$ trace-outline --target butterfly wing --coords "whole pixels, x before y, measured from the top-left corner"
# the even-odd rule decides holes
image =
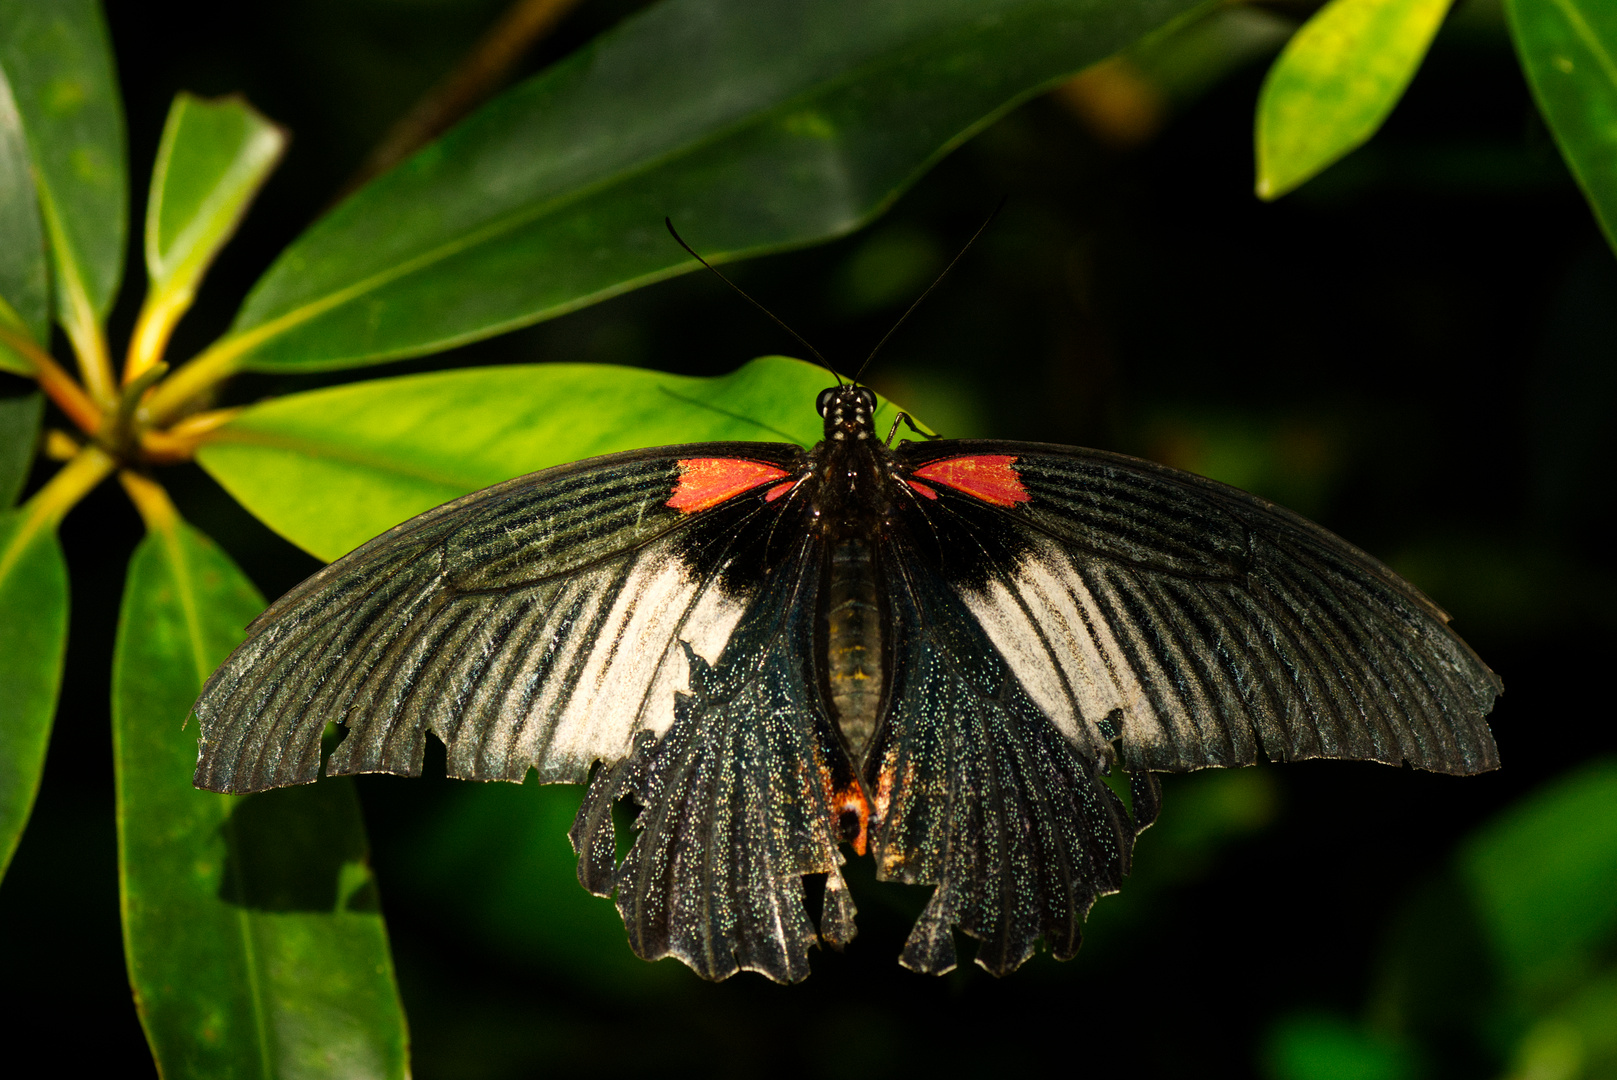
[[[804,529],[794,550],[776,566],[715,664],[691,655],[690,693],[678,695],[673,727],[659,740],[643,734],[629,759],[597,772],[571,833],[583,885],[600,896],[615,892],[632,947],[645,960],[675,955],[707,979],[723,979],[739,969],[758,971],[779,982],[794,982],[808,976],[808,949],[818,938],[804,906],[803,875],[827,874],[821,936],[836,948],[852,938],[854,907],[840,873],[838,806],[860,789],[821,700],[814,648],[817,598],[823,566],[823,545]],[[610,804],[628,794],[639,807],[634,845],[617,868]]]
[[[675,692],[688,689],[693,657],[715,661],[758,586],[756,564],[779,544],[766,494],[803,467],[804,451],[786,444],[724,443],[628,452],[550,469],[466,496],[404,523],[325,568],[271,606],[249,629],[248,638],[209,679],[195,707],[203,731],[196,783],[211,790],[245,792],[317,779],[326,723],[346,724],[347,735],[330,756],[327,773],[419,773],[427,730],[445,742],[450,774],[461,778],[521,780],[532,766],[542,781],[584,781],[593,762],[618,760],[629,754],[636,731],[660,735],[674,724]]]
[[[881,553],[892,629],[893,679],[889,710],[869,762],[877,825],[873,842],[881,878],[936,886],[900,957],[905,966],[927,973],[943,973],[956,966],[953,926],[982,941],[976,960],[995,975],[1007,974],[1030,957],[1039,938],[1062,960],[1077,953],[1082,921],[1096,897],[1120,888],[1137,830],[1116,795],[1101,781],[1107,755],[1062,731],[1035,703],[920,539],[899,527],[888,537]]]
[[[1276,760],[1326,757],[1370,760],[1467,775],[1498,767],[1497,750],[1485,719],[1503,684],[1452,630],[1444,611],[1377,561],[1311,522],[1252,495],[1212,481],[1123,456],[1051,445],[961,441],[901,446],[898,459],[915,481],[903,488],[919,544],[944,533],[954,538],[946,547],[932,541],[933,559],[947,565],[958,594],[1039,708],[1083,747],[1095,748],[1119,737],[1130,770],[1174,771]]]

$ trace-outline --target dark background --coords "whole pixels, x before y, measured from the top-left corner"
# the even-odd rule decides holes
[[[1276,1022],[1312,1009],[1359,1017],[1373,998],[1396,913],[1478,824],[1541,783],[1617,746],[1608,712],[1591,708],[1614,638],[1609,552],[1617,266],[1534,109],[1498,17],[1482,2],[1462,6],[1401,105],[1371,145],[1276,205],[1252,196],[1251,116],[1268,55],[1261,50],[1200,93],[1165,94],[1156,117],[1120,137],[1065,95],[1029,102],[944,161],[871,227],[836,243],[737,265],[735,277],[831,357],[861,358],[1001,197],[1010,196],[1001,219],[870,370],[870,381],[946,433],[1072,442],[1135,453],[1235,482],[1299,509],[1385,560],[1432,594],[1508,687],[1493,717],[1505,768],[1465,780],[1359,764],[1321,762],[1168,779],[1162,822],[1140,840],[1134,881],[1096,907],[1084,952],[1065,966],[1042,955],[1002,982],[971,966],[938,980],[912,975],[893,962],[924,892],[874,882],[864,859],[851,869],[861,933],[846,955],[816,954],[808,983],[783,989],[748,974],[710,987],[670,961],[647,966],[630,957],[613,908],[576,888],[564,836],[577,792],[362,777],[360,784],[420,1077],[508,1077],[562,1069],[818,1073],[857,1067],[887,1075],[1038,1064],[1246,1074],[1258,1070]],[[502,7],[491,0],[362,0],[219,5],[113,0],[108,8],[126,103],[137,208],[172,94],[240,92],[295,134],[290,152],[178,331],[170,356],[188,357],[225,329],[248,285],[333,196],[389,124],[454,63]],[[8,995],[0,1031],[124,1076],[152,1069],[125,982],[119,934],[106,681],[124,562],[140,526],[115,485],[104,485],[63,526],[74,591],[68,673],[39,805],[0,897],[0,962]],[[599,360],[711,375],[794,344],[709,276],[694,274],[519,332],[436,357],[314,379],[246,377],[229,392],[242,401],[327,382],[461,364]],[[224,545],[272,598],[318,565],[248,517],[193,467],[163,474],[185,513]],[[620,0],[586,2],[528,61],[535,70],[637,8]],[[111,329],[124,342],[141,298],[137,242]],[[1438,1071],[1496,1067],[1461,1050]]]

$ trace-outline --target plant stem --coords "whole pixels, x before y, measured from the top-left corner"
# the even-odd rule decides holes
[[[167,430],[148,429],[140,434],[140,447],[144,458],[155,463],[175,463],[192,459],[198,446],[205,442],[210,434],[234,418],[242,409],[235,407],[200,413],[184,418]]]
[[[107,343],[98,318],[84,285],[71,245],[47,186],[38,185],[39,210],[55,256],[56,277],[60,300],[65,302],[65,310],[59,311],[60,321],[73,347],[88,396],[102,409],[111,409],[117,400],[117,384]]]
[[[193,300],[190,290],[177,290],[149,293],[144,301],[131,337],[123,374],[123,384],[127,386],[147,371],[161,359],[174,328]]]
[[[148,531],[162,534],[171,531],[179,518],[178,512],[163,487],[156,481],[126,469],[119,472],[119,481],[140,515]]]
[[[448,129],[498,89],[527,52],[565,17],[580,0],[516,0],[449,74],[444,77],[391,128],[335,198],[339,200],[392,167]]]
[[[195,399],[211,387],[236,372],[237,359],[255,343],[248,334],[221,339],[182,366],[174,373],[156,386],[144,404],[137,409],[137,418],[155,427],[172,421]]]
[[[0,556],[0,578],[9,572],[9,558],[25,547],[28,540],[43,528],[54,529],[70,509],[116,468],[116,461],[96,445],[87,445],[24,504],[25,518],[21,529],[13,535],[10,545]]]
[[[35,377],[44,391],[81,430],[93,436],[100,430],[103,420],[102,410],[90,398],[73,378],[43,349],[25,336],[0,323],[0,341],[30,362],[35,370]]]

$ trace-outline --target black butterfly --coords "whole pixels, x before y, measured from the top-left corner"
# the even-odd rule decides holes
[[[449,774],[465,779],[591,783],[571,833],[584,887],[616,898],[635,951],[647,960],[673,954],[709,979],[753,969],[779,981],[802,980],[816,939],[838,948],[854,937],[854,906],[839,871],[842,843],[875,857],[880,878],[936,886],[900,958],[908,968],[939,974],[955,966],[954,928],[980,940],[976,960],[995,975],[1016,969],[1042,940],[1058,958],[1072,957],[1093,899],[1120,887],[1136,836],[1157,815],[1156,773],[1316,757],[1364,759],[1467,775],[1499,764],[1485,717],[1502,685],[1423,595],[1366,554],[1304,519],[1240,490],[1146,462],[1090,449],[998,441],[882,442],[872,425],[873,393],[841,383],[819,395],[826,436],[813,450],[777,443],[711,443],[631,451],[548,469],[463,497],[390,530],[318,573],[273,604],[202,690],[199,787],[241,793],[316,780],[327,722],[348,726],[326,773],[420,773],[427,730],[445,742]],[[611,803],[626,796],[639,806],[634,846],[616,866]],[[819,929],[805,912],[803,876],[827,875]],[[1101,778],[1117,763],[1130,775],[1133,815]]]

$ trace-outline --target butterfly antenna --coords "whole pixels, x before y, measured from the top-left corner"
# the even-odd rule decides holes
[[[978,229],[932,283],[911,305],[882,338],[860,366],[853,379],[855,385],[859,384],[860,376],[881,349],[896,331],[938,286],[995,219],[1008,200],[1008,195],[1002,198]]]
[[[669,218],[665,216],[665,224],[670,234],[685,251],[728,285],[737,293],[762,312],[806,348],[836,378],[838,385],[842,385],[843,378],[832,365],[803,337],[723,274],[699,254],[680,236]]]

